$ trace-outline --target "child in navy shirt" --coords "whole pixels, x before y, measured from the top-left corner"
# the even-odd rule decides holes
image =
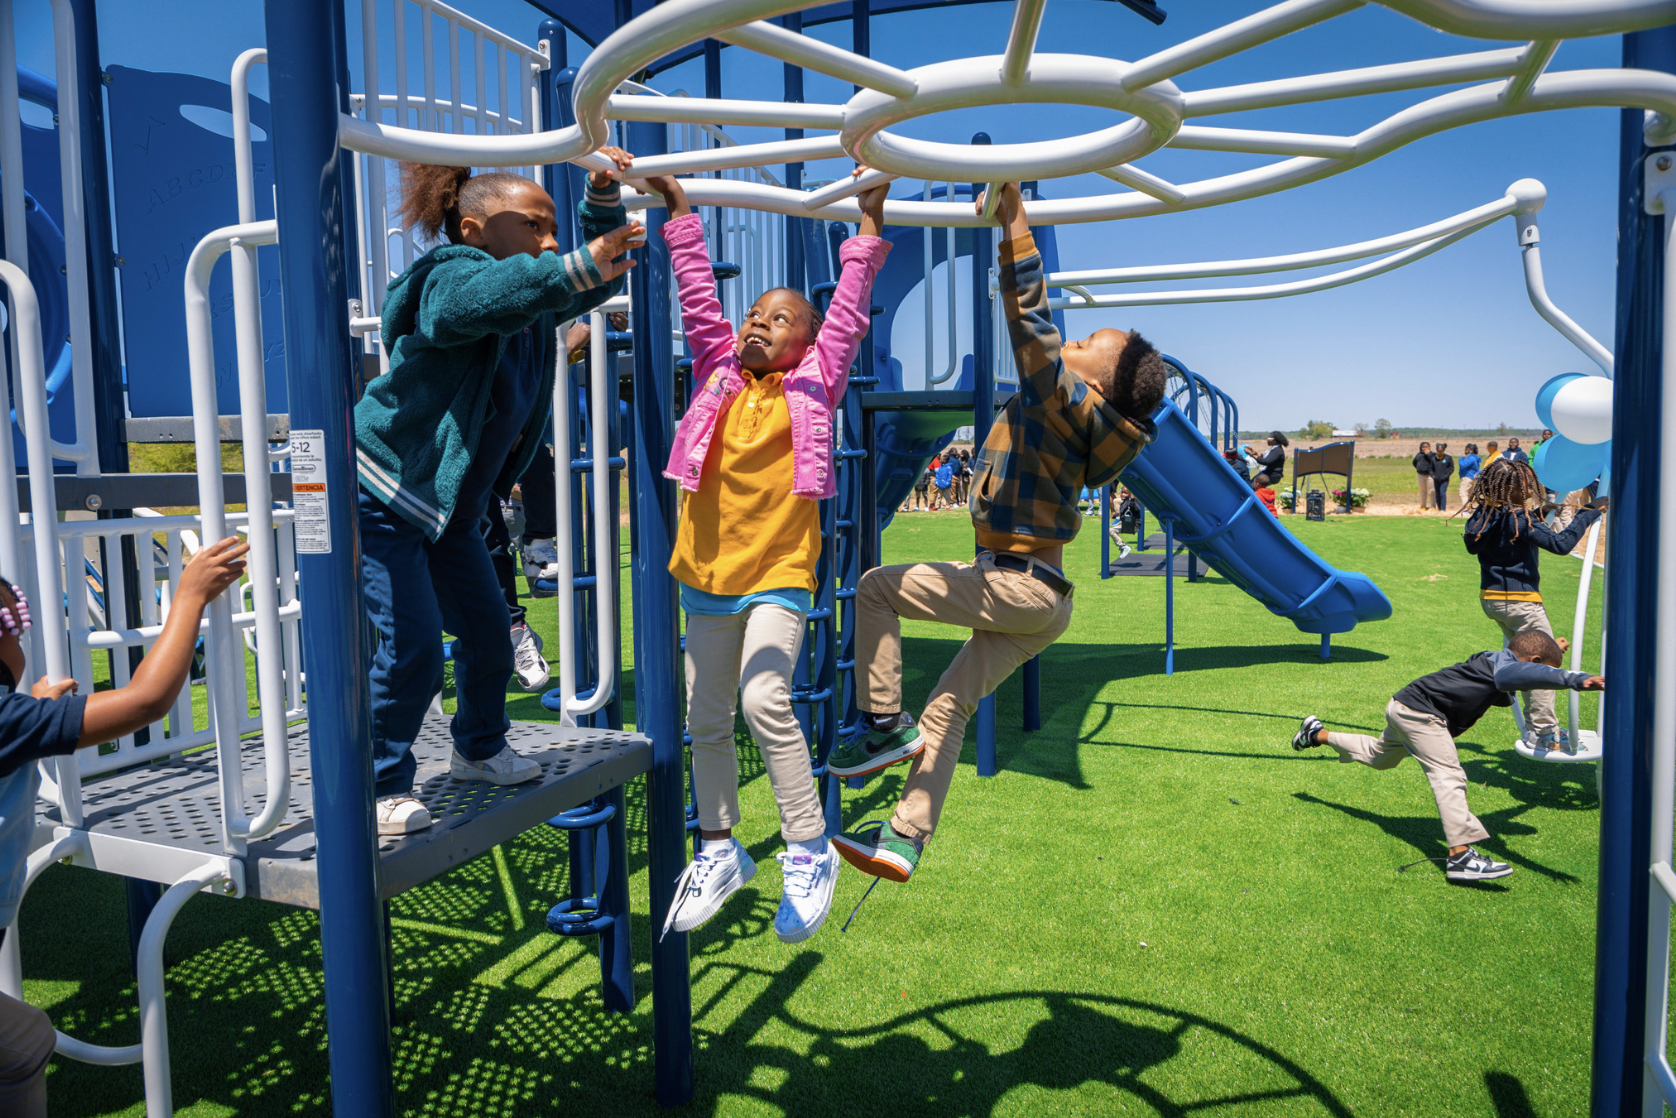
[[[248,546],[231,537],[202,548],[184,570],[163,630],[126,687],[80,696],[74,679],[51,683],[44,675],[25,695],[18,689],[26,668],[21,636],[30,623],[26,598],[0,578],[0,929],[13,925],[23,893],[39,778],[38,761],[113,740],[162,719],[174,704],[193,660],[202,613],[209,602],[239,580]],[[45,1070],[56,1039],[45,1013],[0,993],[0,1115],[45,1118]]]

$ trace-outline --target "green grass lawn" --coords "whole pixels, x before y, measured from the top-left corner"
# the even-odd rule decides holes
[[[777,821],[762,766],[742,735],[744,841],[763,869],[691,942],[697,1098],[685,1112],[706,1115],[1183,1115],[1558,1116],[1587,1110],[1598,810],[1592,766],[1542,765],[1516,756],[1509,714],[1496,709],[1460,743],[1474,808],[1495,836],[1483,847],[1519,868],[1505,881],[1471,889],[1447,886],[1436,863],[1398,867],[1444,853],[1431,791],[1413,762],[1382,774],[1287,748],[1299,716],[1314,711],[1332,726],[1377,732],[1388,696],[1414,677],[1500,642],[1476,603],[1476,566],[1460,547],[1458,525],[1429,519],[1286,520],[1328,562],[1372,575],[1395,603],[1395,618],[1338,637],[1333,656],[1218,578],[1178,589],[1176,674],[1163,676],[1161,579],[1093,579],[1099,538],[1086,532],[1067,559],[1078,586],[1074,624],[1043,660],[1043,730],[1023,735],[1016,678],[999,691],[1001,775],[977,779],[969,743],[938,834],[909,886],[880,885],[846,934],[838,929],[869,880],[845,869],[828,926],[798,949],[775,940]],[[395,901],[397,1111],[404,1115],[654,1114],[643,804],[636,785],[629,809],[639,1008],[624,1018],[603,1015],[590,947],[549,935],[542,918],[565,886],[565,839],[545,827]],[[169,1001],[176,1104],[190,1116],[316,1114],[326,1107],[326,1047],[317,919],[307,911],[204,895],[183,910],[170,939]],[[71,1033],[105,1044],[138,1039],[120,882],[88,871],[54,866],[23,905],[26,992]],[[141,1114],[139,1071],[56,1062],[48,1082],[56,1118]],[[951,515],[901,517],[886,537],[887,561],[970,554],[970,525]],[[957,631],[907,625],[907,700],[919,703],[959,645]],[[1579,562],[1544,559],[1554,628],[1569,632]],[[884,816],[901,784],[898,769],[845,797],[845,823]],[[514,716],[533,717],[540,706],[522,695]],[[551,629],[551,602],[533,612]]]

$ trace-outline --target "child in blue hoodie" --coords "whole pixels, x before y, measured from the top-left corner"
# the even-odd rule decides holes
[[[431,826],[429,810],[411,795],[416,765],[411,749],[443,673],[442,631],[453,634],[456,696],[451,773],[456,779],[515,784],[539,777],[541,767],[508,747],[505,694],[514,666],[510,616],[482,536],[492,498],[505,498],[544,442],[558,358],[555,336],[559,321],[585,314],[618,293],[631,261],[621,258],[645,227],[626,223],[616,178],[632,163],[627,152],[607,147],[616,170],[592,173],[580,216],[586,247],[559,255],[554,202],[536,183],[505,171],[473,176],[469,169],[405,164],[401,212],[405,224],[432,239],[447,238],[391,283],[382,310],[382,334],[390,372],[374,380],[355,409],[363,592],[378,642],[370,675],[377,821],[380,834],[408,834]]]

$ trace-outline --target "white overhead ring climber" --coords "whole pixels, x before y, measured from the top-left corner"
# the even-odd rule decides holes
[[[853,195],[884,178],[907,177],[980,182],[1059,178],[1096,172],[1127,190],[1037,202],[1031,206],[1032,223],[1057,224],[1146,216],[1241,200],[1324,179],[1445,129],[1516,114],[1578,107],[1628,107],[1646,110],[1649,143],[1676,139],[1676,76],[1651,71],[1602,69],[1544,72],[1561,39],[1622,33],[1676,22],[1676,0],[1381,0],[1382,5],[1442,31],[1487,39],[1528,40],[1519,46],[1219,88],[1183,91],[1174,82],[1191,70],[1365,6],[1365,0],[1289,0],[1133,62],[1092,55],[1036,54],[1035,46],[1046,0],[1018,0],[1004,52],[902,70],[765,22],[823,0],[667,0],[620,28],[591,53],[572,86],[576,125],[527,135],[464,136],[420,131],[344,116],[339,134],[344,147],[385,157],[455,165],[522,166],[569,161],[596,167],[612,120],[799,128],[827,135],[644,157],[634,167],[641,174],[694,174],[731,168],[848,157],[875,170],[807,192],[758,182],[697,178],[686,187],[691,201],[844,221],[859,217]],[[861,89],[843,105],[655,96],[628,80],[657,59],[709,37],[851,82]],[[1049,142],[970,146],[911,139],[890,131],[904,121],[953,108],[1020,102],[1080,104],[1122,111],[1131,119],[1096,132]],[[1195,125],[1194,118],[1365,95],[1464,83],[1483,82],[1418,102],[1354,135],[1341,136]],[[1177,185],[1143,169],[1135,162],[1164,147],[1286,156],[1262,167]],[[977,226],[992,220],[957,202],[891,200],[885,220],[902,225]],[[630,205],[659,205],[656,196],[638,196]]]

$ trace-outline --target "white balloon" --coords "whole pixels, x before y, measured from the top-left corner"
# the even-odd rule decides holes
[[[1608,441],[1612,434],[1613,381],[1603,376],[1583,376],[1563,385],[1552,399],[1551,410],[1555,431],[1579,444],[1598,444]]]

